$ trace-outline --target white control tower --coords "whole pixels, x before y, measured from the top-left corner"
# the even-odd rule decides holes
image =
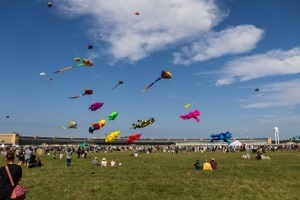
[[[275,140],[275,144],[279,144],[279,128],[278,127],[274,127]]]

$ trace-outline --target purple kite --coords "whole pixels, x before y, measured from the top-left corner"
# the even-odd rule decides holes
[[[89,110],[94,111],[98,110],[100,108],[104,105],[104,102],[97,102],[95,103],[91,105],[90,104]]]
[[[182,115],[179,117],[185,120],[193,118],[198,122],[201,120],[197,117],[200,116],[200,110],[199,112],[196,108],[196,110],[192,112],[189,112],[189,113],[185,115]]]

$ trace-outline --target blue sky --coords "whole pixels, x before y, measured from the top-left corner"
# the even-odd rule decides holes
[[[246,133],[251,137],[274,137],[273,130],[275,126],[279,127],[281,139],[300,135],[300,89],[299,85],[300,59],[300,1],[296,0],[248,0],[207,1],[197,0],[111,0],[62,0],[52,1],[53,6],[48,8],[45,1],[0,0],[0,7],[0,50],[1,60],[0,87],[1,95],[0,114],[0,133],[18,132],[23,135],[53,136],[64,137],[102,137],[113,131],[120,130],[122,137],[137,133],[143,133],[142,138],[209,138],[209,134],[229,131],[237,138],[246,137]],[[93,67],[80,67],[56,74],[52,73],[61,68],[74,65],[74,57],[91,59],[94,63]],[[171,71],[172,78],[158,81],[147,92],[141,92],[145,87],[159,77],[162,70]],[[129,129],[138,119],[148,119],[154,117],[155,123],[142,129]],[[184,120],[178,117],[196,109],[201,111],[199,124],[194,119]],[[102,119],[107,120],[106,125],[92,135],[88,132],[88,127]],[[81,94],[86,87],[92,89],[95,94],[77,99],[67,98]],[[88,109],[91,104],[99,101],[105,103],[103,107],[93,113]],[[70,120],[76,121],[79,128],[64,130],[59,125],[68,126]],[[119,115],[114,121],[108,121],[107,116],[114,111],[118,111]],[[110,90],[120,80],[125,82],[114,90]],[[93,45],[94,49],[86,49],[89,44]],[[40,72],[45,72],[46,76],[40,76]],[[190,102],[191,107],[183,108]],[[52,77],[53,81],[43,81]],[[260,88],[260,92],[255,92],[255,88]],[[137,10],[141,15],[134,15]]]

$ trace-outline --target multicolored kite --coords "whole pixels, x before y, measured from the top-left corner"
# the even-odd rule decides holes
[[[89,67],[93,66],[93,62],[92,61],[87,59],[83,59],[82,61],[83,62],[74,66],[71,66],[60,69],[54,72],[54,73],[58,73],[61,72],[75,68],[82,66],[86,66]]]
[[[77,96],[71,97],[68,98],[70,99],[74,99],[79,98],[85,95],[89,95],[93,94],[93,90],[87,89],[84,90],[86,91],[82,94]]]
[[[130,135],[127,140],[127,143],[132,143],[136,140],[139,140],[142,134],[141,133],[139,134]]]
[[[139,120],[137,121],[141,123],[136,123],[132,124],[132,127],[130,127],[134,129],[138,128],[142,128],[154,123],[155,122],[154,118],[151,117],[150,119],[146,120]]]
[[[114,120],[118,115],[118,113],[119,112],[115,111],[113,112],[109,115],[108,116],[108,120],[111,121],[109,120]]]
[[[97,123],[92,124],[91,128],[90,126],[89,129],[89,133],[94,134],[92,133],[96,130],[99,130],[100,128],[105,126],[106,122],[103,118],[102,120],[101,120]]]
[[[154,85],[156,82],[162,79],[171,79],[172,75],[171,72],[163,71],[162,70],[161,76],[154,81],[154,82],[149,85],[144,89],[143,88],[143,92],[144,92]]]
[[[120,131],[113,131],[115,132],[111,132],[107,137],[106,135],[106,140],[104,140],[108,143],[112,143],[111,142],[115,141],[116,138],[120,135]]]
[[[97,102],[95,103],[91,105],[90,104],[89,110],[94,111],[98,110],[100,108],[104,105],[104,102]]]
[[[198,123],[200,120],[198,117],[200,114],[200,110],[199,112],[196,108],[196,110],[192,112],[189,112],[189,113],[185,115],[182,115],[179,117],[185,120],[194,118]]]
[[[80,62],[81,60],[81,58],[77,57],[75,57],[74,60],[76,62]]]
[[[60,127],[66,130],[67,129],[72,129],[70,128],[74,129],[77,129],[77,123],[74,121],[70,121],[69,127],[61,126]]]
[[[111,90],[115,89],[116,87],[124,83],[122,80],[120,80],[117,85],[114,86]]]

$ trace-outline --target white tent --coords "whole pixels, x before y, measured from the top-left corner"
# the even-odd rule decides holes
[[[231,141],[230,146],[239,147],[237,146],[242,146],[242,143],[237,140],[236,140],[232,142]]]

